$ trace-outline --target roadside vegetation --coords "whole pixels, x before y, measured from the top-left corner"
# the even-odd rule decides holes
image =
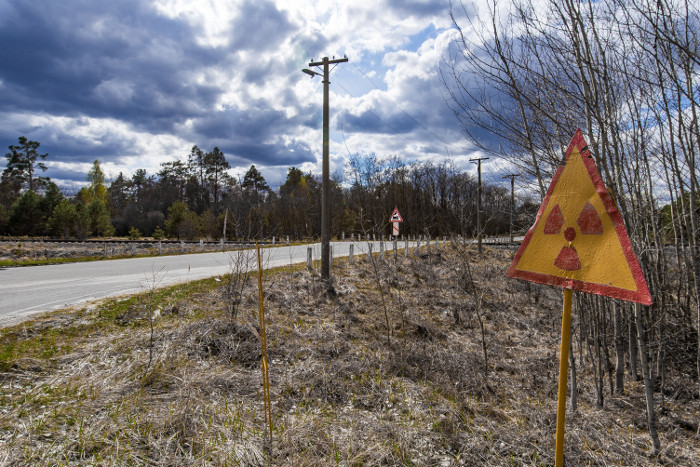
[[[120,241],[116,242],[106,239],[104,243],[88,243],[84,242],[66,243],[27,241],[26,240],[5,242],[0,239],[0,267],[14,267],[44,265],[80,262],[135,258],[140,257],[150,257],[162,255],[175,255],[220,252],[221,248],[220,244],[204,244],[204,252],[198,243],[188,243],[183,246],[176,243],[163,244],[160,253],[156,244],[142,242],[124,243]],[[240,245],[226,244],[226,251],[233,249],[240,248]],[[288,245],[298,245],[302,243],[291,243]],[[271,245],[266,245],[262,247],[267,249]]]
[[[273,425],[272,440],[265,425],[256,283],[240,273],[247,264],[231,264],[231,275],[160,289],[150,288],[139,295],[52,313],[0,332],[0,465],[547,465],[553,463],[561,297],[559,289],[504,279],[503,274],[514,252],[488,249],[480,256],[467,247],[440,247],[416,256],[357,258],[352,266],[345,261],[333,262],[334,293],[328,294],[314,271],[292,266],[264,273],[264,296]],[[646,425],[644,387],[627,372],[624,393],[606,392],[606,405],[597,406],[596,358],[585,330],[589,314],[574,310],[575,343],[584,329],[582,352],[577,354],[577,409],[567,415],[566,465],[700,465],[692,351],[666,356],[665,392],[657,421],[663,449],[654,456]]]
[[[97,244],[74,244],[57,244],[33,242],[13,241],[9,242],[0,242],[0,267],[12,267],[31,266],[96,261],[111,259],[119,259],[159,255],[157,249],[152,245],[144,244],[132,249],[130,246],[124,245],[115,252],[114,247],[110,245],[108,257],[104,255],[104,246]]]

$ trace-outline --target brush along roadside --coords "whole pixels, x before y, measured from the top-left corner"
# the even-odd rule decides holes
[[[489,249],[480,257],[472,251],[444,248],[427,256],[380,260],[333,261],[334,295],[326,294],[317,274],[294,266],[265,273],[264,287],[273,424],[273,442],[268,442],[263,407],[256,281],[237,281],[235,295],[227,277],[191,283],[76,310],[59,312],[0,332],[0,465],[184,465],[524,465],[553,463],[560,294],[557,290],[502,279],[512,253]],[[653,464],[660,459],[648,459],[642,387],[630,381],[627,394],[610,396],[604,410],[595,409],[595,390],[589,364],[579,368],[579,412],[568,417],[566,457],[569,464]],[[659,427],[665,449],[660,460],[675,464],[696,465],[700,442],[691,430],[681,429],[672,417],[683,417],[694,403],[682,392],[666,401],[668,411],[660,416]],[[464,284],[465,253],[480,301],[478,310]],[[693,382],[680,371],[669,384],[682,387]],[[488,366],[484,367],[484,345],[488,352]],[[231,299],[236,299],[236,313],[231,312]],[[154,328],[151,346],[151,317]]]

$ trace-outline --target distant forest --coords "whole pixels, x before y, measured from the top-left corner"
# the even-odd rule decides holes
[[[21,136],[6,155],[7,163],[0,182],[0,235],[35,236],[62,238],[121,236],[187,239],[221,239],[225,223],[227,239],[259,239],[289,236],[292,240],[320,238],[321,192],[320,178],[293,167],[288,169],[286,181],[275,192],[253,164],[239,181],[227,173],[230,168],[223,152],[216,147],[208,153],[194,145],[185,161],[179,160],[163,163],[158,174],[149,174],[140,168],[130,178],[121,174],[108,184],[97,159],[86,177],[87,183],[75,196],[69,197],[47,177],[41,175],[46,169],[44,162],[49,155],[39,153],[40,143]],[[335,237],[374,234],[378,236],[390,234],[389,218],[394,208],[398,208],[404,220],[400,233],[407,235],[447,236],[451,234],[476,235],[477,183],[471,175],[456,170],[450,163],[409,163],[397,157],[381,159],[374,155],[354,155],[346,169],[348,184],[331,179],[331,234]],[[526,201],[512,206],[511,189],[484,184],[482,193],[483,233],[490,235],[509,235],[511,211],[513,207],[515,231],[525,231],[533,221],[539,204]]]

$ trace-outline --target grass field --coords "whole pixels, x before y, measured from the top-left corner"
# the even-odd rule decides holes
[[[561,290],[507,279],[503,275],[513,252],[486,249],[484,255],[444,248],[420,257],[333,263],[334,291],[328,295],[314,272],[292,266],[264,274],[264,289],[273,427],[271,440],[264,419],[256,280],[236,274],[148,292],[77,309],[56,312],[0,332],[0,465],[546,465],[553,464]],[[673,389],[658,414],[663,454],[651,459],[642,383],[627,380],[625,395],[607,395],[605,408],[597,409],[591,366],[585,355],[578,363],[578,412],[567,414],[566,465],[699,465],[700,440],[692,424],[698,421],[697,401],[692,399],[693,380],[682,372],[670,373],[667,386]]]

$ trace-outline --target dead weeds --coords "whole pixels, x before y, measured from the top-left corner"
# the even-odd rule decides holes
[[[467,250],[470,271],[482,299],[480,323],[473,297],[459,281],[464,278],[464,259],[445,247],[427,256],[381,260],[335,261],[333,272],[335,295],[328,296],[315,273],[300,269],[267,275],[265,293],[274,437],[269,441],[264,421],[255,281],[249,282],[237,302],[238,312],[232,317],[225,284],[187,296],[163,294],[156,306],[152,364],[148,367],[150,331],[144,297],[121,307],[54,314],[43,320],[4,331],[2,338],[8,364],[0,375],[0,465],[553,465],[561,291],[504,279],[503,274],[512,252],[488,249],[481,257]],[[664,450],[659,458],[649,458],[650,444],[644,426],[643,388],[629,381],[627,395],[608,397],[605,409],[595,409],[595,391],[588,367],[579,368],[579,412],[567,414],[566,465],[698,465],[699,440],[696,433],[673,420],[687,420],[691,400],[669,397],[658,421]],[[54,354],[43,357],[26,342],[48,333],[48,322],[54,331]],[[90,327],[90,321],[102,320],[99,328]]]

